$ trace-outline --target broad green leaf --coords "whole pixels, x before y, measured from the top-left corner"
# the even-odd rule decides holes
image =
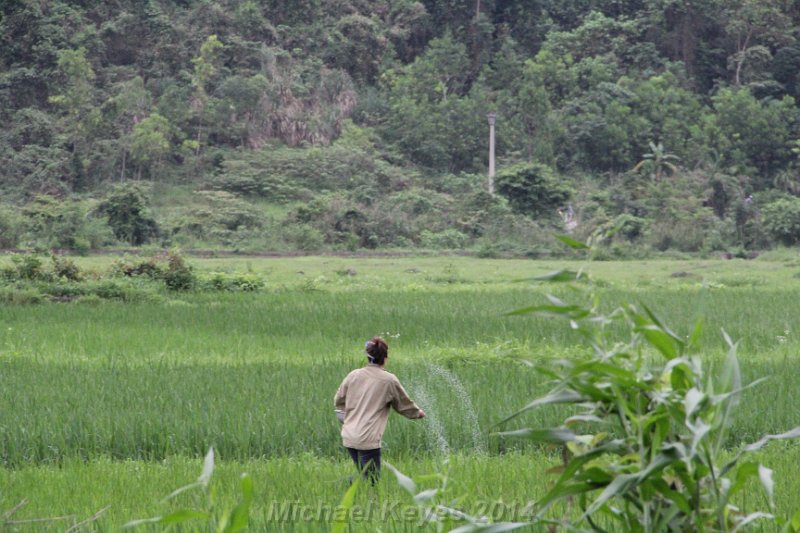
[[[635,386],[638,382],[636,375],[632,372],[622,367],[601,361],[594,360],[581,364],[575,367],[571,373],[573,375],[577,375],[583,372],[588,372],[595,375],[602,374],[613,377],[620,385],[629,386]]]
[[[594,484],[598,486],[604,486],[611,482],[613,477],[611,473],[599,467],[591,467],[582,472],[578,478],[580,481]]]
[[[199,487],[203,487],[203,484],[198,481],[179,488],[175,490],[163,499],[162,501],[166,501],[172,499],[178,495],[186,491]]]
[[[544,442],[558,444],[577,441],[576,435],[570,430],[563,428],[558,428],[538,429],[527,428],[523,429],[496,433],[496,435],[507,437],[526,438],[536,442]]]
[[[243,530],[247,528],[249,521],[249,512],[253,496],[253,480],[246,474],[242,474],[240,481],[240,486],[243,499],[232,511],[230,517],[230,522],[223,531],[225,533],[235,533]]]
[[[603,491],[592,503],[585,511],[580,520],[584,520],[599,510],[607,502],[615,497],[624,495],[632,487],[638,483],[637,475],[631,474],[624,474],[616,477],[612,482],[607,485]]]
[[[800,531],[800,510],[798,510],[793,516],[791,520],[791,524],[792,528],[796,531]]]
[[[689,424],[688,421],[686,425],[692,433],[692,440],[690,450],[690,454],[693,459],[696,456],[698,447],[699,447],[702,441],[711,430],[711,426],[702,420],[698,419],[694,424]]]
[[[706,396],[706,395],[693,386],[684,396],[684,404],[685,414],[687,421],[695,411]]]
[[[500,533],[532,525],[526,522],[501,522],[503,523],[487,524],[478,524],[476,523],[464,525],[449,531],[449,533],[469,533],[473,532],[492,533]]]
[[[138,527],[139,525],[148,524],[159,523],[163,517],[160,516],[144,519],[138,519],[130,521],[124,524],[121,528],[129,528]]]
[[[759,450],[761,448],[772,440],[782,440],[800,438],[800,426],[781,434],[773,434],[764,436],[759,440],[746,446],[730,461],[721,469],[720,475],[724,475],[736,464],[743,454]]]
[[[571,480],[577,471],[587,463],[605,454],[618,454],[623,452],[626,448],[624,441],[617,439],[602,444],[581,455],[572,457],[568,464],[564,467],[563,471],[553,487],[539,502],[540,507],[539,514],[560,498],[581,494],[585,492],[598,489],[602,487],[589,483],[582,483],[574,484]]]
[[[544,405],[568,403],[576,403],[585,401],[589,399],[573,390],[566,389],[553,392],[543,397],[533,401],[518,411],[497,423],[495,427],[504,423],[531,409]]]
[[[563,270],[557,270],[544,275],[535,277],[533,281],[548,282],[573,282],[579,279],[579,273],[575,271]]]
[[[744,451],[751,452],[759,449],[772,440],[779,440],[794,439],[800,437],[800,426],[799,426],[791,430],[781,434],[773,434],[764,436],[758,441],[749,445],[745,446]]]
[[[398,470],[392,465],[386,461],[383,461],[383,465],[393,472],[396,477],[398,482],[412,497],[417,494],[417,489],[416,485],[412,479],[406,476]]]
[[[687,347],[693,348],[698,345],[703,331],[703,321],[702,317],[697,319],[693,330],[689,338],[687,345]]]
[[[569,417],[564,421],[564,425],[567,426],[578,423],[585,423],[589,422],[598,423],[604,423],[603,419],[602,419],[595,415],[591,414],[580,414]]]
[[[673,338],[656,325],[647,325],[636,328],[636,331],[641,333],[650,344],[660,352],[668,359],[673,359],[678,356],[678,352],[676,348]]]
[[[691,513],[691,507],[686,497],[680,492],[671,488],[667,482],[664,479],[660,478],[651,480],[652,486],[661,494],[668,499],[673,502],[680,511],[688,515]]]
[[[582,242],[576,240],[566,235],[560,234],[555,236],[555,238],[570,247],[574,249],[582,249],[587,250],[591,247]]]
[[[162,517],[157,523],[164,525],[181,523],[193,520],[207,520],[210,518],[210,514],[206,512],[188,509],[181,510],[178,510]]]
[[[438,494],[439,489],[430,489],[420,492],[412,497],[414,502],[419,505],[425,503],[430,500]]]
[[[671,337],[678,345],[682,347],[685,342],[683,338],[678,335],[674,332],[659,319],[647,306],[643,304],[642,306],[650,320],[663,331]]]
[[[726,391],[737,391],[741,389],[741,372],[736,354],[737,344],[731,344],[723,367],[722,380],[722,385]],[[732,418],[732,414],[739,402],[739,394],[729,396],[722,410],[719,425],[721,429],[718,435],[715,447],[717,452],[722,449],[725,431],[730,425]],[[728,337],[727,341],[731,341]]]
[[[537,517],[540,517],[552,504],[561,499],[568,498],[598,490],[603,487],[590,483],[558,483],[538,502]]]
[[[773,501],[774,489],[773,470],[759,464],[758,469],[758,475],[762,485],[767,493],[769,500],[771,506]]]
[[[584,318],[590,314],[588,310],[576,305],[566,305],[562,306],[556,305],[538,305],[536,306],[531,306],[519,309],[507,313],[503,316],[513,316],[527,314],[536,314],[563,317],[567,317],[573,319],[579,319]]]
[[[340,513],[334,513],[334,517],[331,528],[331,533],[344,533],[348,526],[348,520],[344,520],[349,515],[354,503],[355,496],[362,478],[359,475],[353,482],[343,496],[339,508],[342,512]]]
[[[759,464],[752,462],[746,462],[739,465],[736,470],[736,477],[729,491],[729,495],[732,496],[741,490],[745,488],[750,479],[758,475]]]
[[[210,447],[205,457],[204,462],[203,470],[200,476],[197,481],[199,483],[204,487],[208,486],[214,470],[214,452],[213,447]]]
[[[748,515],[741,520],[736,525],[731,531],[731,533],[735,533],[745,529],[745,527],[756,520],[763,519],[773,519],[775,516],[769,513],[759,512],[755,512]]]

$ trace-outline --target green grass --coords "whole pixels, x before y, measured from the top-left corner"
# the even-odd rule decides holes
[[[389,367],[431,416],[420,423],[393,416],[384,439],[386,459],[414,475],[440,470],[444,450],[456,454],[451,473],[454,492],[465,492],[467,498],[527,501],[542,493],[551,458],[548,451],[487,436],[494,424],[545,390],[540,377],[514,359],[519,356],[541,363],[586,349],[565,323],[545,318],[504,316],[510,310],[542,302],[544,293],[552,290],[568,301],[581,296],[563,287],[517,282],[560,268],[580,268],[582,263],[481,260],[460,257],[322,258],[250,258],[190,259],[198,270],[254,271],[267,278],[267,290],[256,294],[164,294],[164,299],[135,303],[103,302],[0,306],[0,512],[27,498],[31,503],[16,514],[17,518],[71,514],[85,518],[107,505],[113,506],[96,524],[113,530],[126,521],[164,512],[159,498],[197,477],[204,452],[213,444],[221,459],[218,483],[222,501],[234,497],[237,475],[245,470],[254,477],[259,503],[252,516],[258,522],[266,502],[275,497],[339,503],[351,466],[342,451],[331,405],[333,393],[346,372],[362,364],[362,340],[383,333],[390,345]],[[592,263],[592,275],[600,283],[604,306],[625,302],[648,304],[679,334],[688,334],[699,316],[705,325],[701,356],[713,367],[725,351],[721,328],[741,342],[740,357],[746,381],[769,375],[771,381],[744,394],[730,447],[800,425],[796,379],[800,365],[800,285],[794,260],[772,261]],[[763,460],[776,471],[780,510],[787,514],[800,493],[796,446],[770,447]],[[564,413],[552,410],[532,413],[514,424],[556,425]],[[80,258],[82,268],[105,269],[113,257]],[[404,493],[385,478],[385,497],[398,502]],[[314,524],[299,523],[298,530],[317,530]]]

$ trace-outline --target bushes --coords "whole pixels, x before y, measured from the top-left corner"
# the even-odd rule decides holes
[[[213,272],[199,277],[180,253],[175,250],[136,261],[124,259],[115,261],[107,272],[82,271],[71,259],[61,256],[51,255],[52,263],[49,267],[42,256],[34,254],[14,254],[11,258],[12,265],[0,268],[0,303],[39,303],[47,299],[60,302],[73,301],[96,302],[102,300],[117,300],[129,302],[157,299],[159,291],[177,292],[194,289],[205,291],[252,292],[265,288],[265,280],[255,273],[233,273]]]
[[[158,225],[149,210],[149,199],[140,185],[124,183],[113,188],[107,198],[98,205],[97,211],[106,216],[116,238],[132,245],[140,245],[148,242],[158,235]]]
[[[765,206],[762,215],[764,228],[771,237],[782,244],[789,245],[797,244],[800,240],[800,198],[792,198],[790,199],[779,199]]]
[[[121,260],[114,263],[110,271],[112,275],[135,278],[144,278],[163,281],[168,290],[181,291],[192,289],[196,280],[192,269],[179,252],[173,250],[162,255],[158,255],[136,262],[131,263]]]
[[[557,209],[565,204],[570,197],[571,193],[570,189],[561,182],[549,168],[544,165],[533,163],[526,163],[513,166],[498,173],[496,177],[496,185],[498,193],[508,199],[509,204],[515,212],[535,217],[553,218]]]
[[[236,273],[212,272],[199,278],[197,286],[202,290],[209,290],[231,292],[252,292],[260,290],[264,288],[265,284],[264,280],[258,275],[251,273]]]

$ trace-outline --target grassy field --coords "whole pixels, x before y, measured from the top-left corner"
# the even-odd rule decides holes
[[[189,259],[199,271],[250,271],[267,279],[267,289],[255,294],[179,293],[137,303],[101,302],[0,306],[0,516],[23,500],[29,502],[12,515],[15,520],[64,515],[65,521],[14,526],[20,530],[65,530],[64,524],[77,522],[109,507],[89,528],[114,531],[128,520],[161,514],[177,507],[206,504],[204,497],[189,493],[164,504],[162,497],[199,476],[205,451],[213,444],[219,464],[212,484],[218,508],[234,505],[239,473],[250,473],[256,494],[251,517],[257,529],[325,531],[324,510],[339,503],[352,467],[341,448],[331,404],[337,385],[348,371],[363,364],[362,340],[381,333],[390,344],[389,367],[430,415],[421,423],[393,416],[384,439],[384,457],[411,476],[449,472],[448,494],[465,509],[512,518],[546,489],[548,468],[557,462],[551,451],[491,436],[492,426],[543,391],[543,381],[517,358],[541,362],[587,350],[563,322],[534,316],[504,317],[507,311],[541,302],[546,291],[573,300],[581,296],[567,288],[531,283],[531,278],[561,268],[580,269],[586,263],[480,259],[455,257],[333,257]],[[800,262],[794,257],[765,258],[752,261],[698,261],[598,262],[589,266],[606,307],[626,302],[648,304],[679,334],[688,334],[698,317],[705,322],[700,354],[713,368],[725,352],[721,328],[742,343],[739,352],[746,381],[770,375],[770,382],[745,393],[728,448],[800,425],[796,376],[800,366]],[[787,514],[800,499],[800,447],[790,443],[771,446],[761,457],[776,473],[778,511]],[[387,502],[412,503],[386,472],[377,493],[359,495],[364,506]],[[559,424],[564,412],[543,409],[507,426]],[[276,524],[272,513],[281,502],[291,502],[308,515]],[[79,258],[81,268],[102,272],[114,257]],[[393,531],[416,530],[414,522],[389,513]],[[376,529],[380,513],[353,529]]]

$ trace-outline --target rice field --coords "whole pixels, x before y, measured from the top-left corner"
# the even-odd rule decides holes
[[[530,282],[533,277],[561,268],[581,269],[586,263],[478,259],[462,257],[397,257],[375,258],[301,257],[190,259],[196,270],[253,272],[266,279],[266,289],[257,293],[179,293],[135,303],[101,301],[0,306],[0,516],[10,531],[119,530],[127,521],[198,507],[232,508],[239,496],[239,476],[246,471],[255,485],[250,517],[252,530],[325,531],[330,527],[329,511],[341,501],[354,467],[341,447],[331,397],[345,373],[363,364],[363,340],[379,333],[391,346],[387,369],[395,373],[429,416],[421,422],[392,415],[384,439],[384,459],[427,487],[448,478],[446,495],[464,509],[498,519],[524,519],[526,506],[546,491],[549,468],[558,463],[556,451],[494,436],[495,424],[544,391],[544,381],[519,359],[542,363],[587,349],[562,321],[533,316],[504,316],[508,311],[541,302],[549,291],[567,300],[581,296],[568,288]],[[725,353],[722,328],[740,342],[739,354],[745,381],[770,375],[770,381],[745,393],[728,446],[731,450],[766,433],[778,433],[799,425],[797,373],[800,368],[800,260],[786,256],[748,261],[694,261],[604,262],[588,265],[606,307],[628,302],[647,305],[677,332],[688,335],[697,319],[703,317],[702,356],[712,369]],[[411,500],[386,469],[378,487],[357,497],[367,516],[351,524],[351,530],[418,531]],[[760,456],[775,471],[777,512],[787,515],[800,506],[800,446],[792,442],[771,444]],[[188,491],[166,502],[163,497],[198,478],[209,446],[216,452],[216,469],[208,491]],[[555,409],[532,412],[504,428],[557,425],[566,413]],[[114,258],[95,257],[78,260],[83,269],[104,269]],[[46,522],[24,522],[40,518],[57,518]]]

